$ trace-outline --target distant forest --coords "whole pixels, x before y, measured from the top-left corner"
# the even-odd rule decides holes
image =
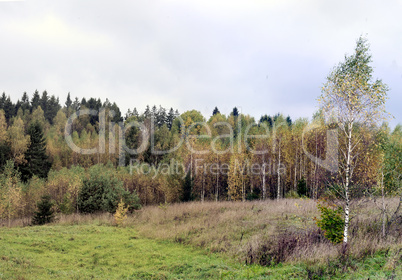
[[[245,200],[303,196],[317,198],[328,194],[328,186],[335,187],[342,183],[329,171],[316,164],[306,153],[320,159],[325,159],[328,126],[320,112],[314,114],[312,122],[315,128],[305,130],[309,123],[306,117],[294,120],[281,114],[266,114],[257,121],[249,115],[240,113],[235,107],[229,115],[221,114],[216,106],[208,119],[195,109],[181,114],[173,108],[167,109],[161,106],[147,106],[141,113],[134,107],[123,115],[115,102],[93,98],[71,99],[69,93],[63,106],[59,103],[59,97],[36,91],[30,98],[26,92],[15,104],[4,92],[0,98],[0,168],[5,172],[11,161],[16,175],[16,201],[20,201],[13,213],[17,216],[31,215],[35,207],[34,203],[44,194],[50,194],[58,211],[72,212],[77,210],[80,191],[92,168],[100,168],[105,171],[98,171],[118,179],[126,191],[137,194],[143,205],[193,200]],[[391,170],[397,168],[401,158],[402,127],[398,124],[392,131],[385,122],[380,127],[362,128],[358,132],[362,139],[355,148],[359,152],[352,178],[358,177],[359,186],[353,187],[352,196],[358,197],[373,189],[378,181],[378,171],[382,165]],[[105,132],[106,143],[104,152],[85,154],[72,150],[65,141],[65,129],[69,116],[82,109],[106,110]],[[72,139],[74,144],[82,149],[98,148],[100,139],[100,121],[98,115],[80,115],[72,124]],[[137,150],[146,140],[147,146],[135,155],[121,149],[118,137],[111,137],[112,130],[119,136],[119,121],[128,124],[135,121],[148,128],[148,135],[136,125],[124,130],[124,144],[128,149]],[[396,181],[390,172],[385,172],[384,179],[389,189],[396,188]],[[118,166],[123,152],[125,166]],[[154,151],[169,151],[169,153],[155,153]]]

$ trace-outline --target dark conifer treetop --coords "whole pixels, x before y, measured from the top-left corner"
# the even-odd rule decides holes
[[[46,142],[43,131],[42,127],[39,122],[36,121],[29,126],[28,130],[28,134],[30,137],[30,144],[28,145],[28,149],[25,154],[25,158],[26,162],[21,168],[22,179],[25,181],[32,177],[34,174],[40,178],[47,178],[48,173],[51,167],[51,163],[49,162],[48,157],[46,153]]]

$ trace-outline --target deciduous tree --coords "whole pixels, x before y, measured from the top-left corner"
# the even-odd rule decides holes
[[[11,219],[18,215],[18,211],[23,208],[22,190],[20,182],[20,178],[18,172],[14,169],[14,165],[13,161],[9,160],[6,164],[2,173],[0,176],[0,218],[8,218],[8,226],[10,226]]]
[[[16,165],[18,166],[24,163],[25,163],[25,153],[27,150],[30,139],[29,135],[25,135],[24,130],[24,125],[23,121],[19,118],[16,118],[13,123],[8,129],[8,137],[10,142],[11,150],[12,157]]]
[[[349,56],[345,56],[345,60],[335,67],[328,77],[322,89],[322,94],[319,100],[320,106],[327,118],[336,118],[336,122],[343,138],[345,141],[344,149],[341,149],[342,161],[339,167],[339,174],[342,181],[344,205],[344,231],[343,242],[347,245],[349,235],[350,205],[351,201],[350,192],[351,179],[356,184],[359,178],[353,178],[353,172],[358,160],[358,154],[356,148],[361,139],[357,130],[360,127],[369,127],[382,119],[385,113],[385,104],[388,88],[380,79],[373,80],[372,74],[374,70],[370,64],[372,60],[367,39],[360,37],[358,40],[353,54]]]

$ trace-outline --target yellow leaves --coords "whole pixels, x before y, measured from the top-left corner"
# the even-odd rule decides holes
[[[44,116],[44,112],[41,107],[42,106],[38,106],[32,113],[31,120],[32,118],[32,122],[36,121],[40,123],[43,128],[45,127],[46,121],[45,117]]]
[[[8,137],[10,141],[11,145],[11,150],[14,161],[18,165],[25,163],[24,154],[27,150],[30,139],[30,137],[24,133],[24,125],[23,121],[19,118],[17,118],[16,120],[15,118],[13,125],[9,127],[8,132]]]
[[[7,138],[7,132],[6,134],[7,126],[7,125],[4,112],[3,110],[0,110],[0,143],[2,143],[6,142]]]
[[[0,175],[0,218],[7,218],[10,224],[10,219],[11,219],[17,216],[24,205],[23,202],[22,192],[22,188],[18,177],[14,170],[13,161],[8,161],[5,166],[3,174]]]
[[[127,215],[128,207],[125,207],[125,203],[121,199],[119,203],[116,211],[114,215],[114,224],[117,226],[123,226],[127,217]]]
[[[247,167],[248,161],[244,153],[242,154],[232,154],[230,161],[229,167],[228,182],[228,193],[232,200],[237,200],[244,199],[245,195],[245,188],[247,177]]]

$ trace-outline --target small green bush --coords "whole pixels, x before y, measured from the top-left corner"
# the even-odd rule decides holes
[[[261,199],[261,192],[260,188],[254,187],[251,192],[248,192],[246,196],[246,200],[250,201],[255,200]]]
[[[46,196],[42,196],[41,200],[37,203],[37,209],[38,209],[34,214],[34,216],[32,220],[32,224],[35,225],[42,225],[47,223],[51,223],[54,219],[54,212],[52,208],[54,204],[52,203],[51,198],[49,195],[44,195]]]
[[[62,202],[58,205],[60,212],[64,214],[72,214],[75,210],[73,203],[72,203],[73,201],[70,193],[65,193],[67,194],[64,194]]]
[[[297,192],[293,190],[291,190],[285,194],[285,198],[299,198],[299,196]]]
[[[334,185],[330,185],[325,191],[323,195],[326,199],[331,200],[341,199],[342,198],[343,188],[342,186],[337,184],[332,184]]]
[[[105,212],[114,213],[116,209],[121,198],[130,211],[141,208],[139,199],[135,192],[131,193],[127,191],[123,188],[123,182],[117,178],[113,169],[107,168],[102,165],[95,165],[89,169],[89,177],[83,180],[83,185],[78,195],[77,205],[80,212],[85,213]]]
[[[316,219],[316,223],[319,228],[324,231],[324,236],[329,240],[334,243],[338,243],[342,242],[343,238],[344,221],[343,216],[343,211],[342,207],[331,204],[324,205],[320,203],[317,206],[317,207],[321,214],[320,219]]]
[[[308,192],[307,186],[306,182],[304,178],[300,178],[302,179],[298,180],[297,185],[297,193],[300,197],[307,196]]]

